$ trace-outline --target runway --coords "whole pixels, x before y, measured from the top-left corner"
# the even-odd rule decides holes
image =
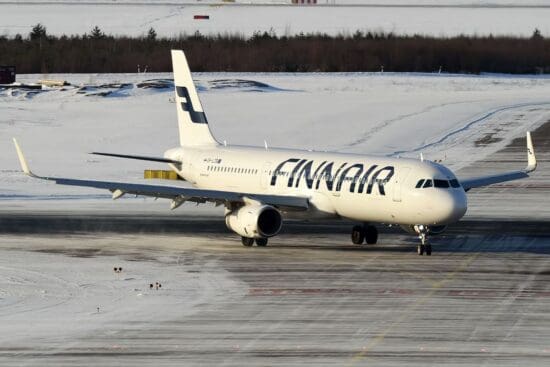
[[[244,248],[237,237],[220,229],[209,219],[188,220],[170,234],[89,232],[84,234],[42,233],[27,235],[5,233],[1,235],[0,276],[10,287],[0,286],[0,322],[3,326],[0,351],[0,365],[50,366],[73,365],[115,366],[143,364],[162,366],[185,365],[264,366],[315,365],[510,365],[543,365],[550,357],[550,226],[546,223],[476,221],[451,229],[448,235],[433,238],[434,256],[422,258],[414,253],[416,238],[391,229],[383,232],[377,246],[352,246],[345,225],[334,223],[320,231],[303,223],[291,225],[287,233],[273,239],[267,248]],[[163,291],[149,291],[148,285],[151,280],[162,280]],[[112,264],[124,267],[122,278],[113,274]],[[40,291],[55,299],[49,301]],[[56,291],[64,294],[57,300]],[[102,308],[96,315],[96,304]]]

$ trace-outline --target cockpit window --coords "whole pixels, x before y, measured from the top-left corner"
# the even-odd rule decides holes
[[[449,182],[446,180],[434,179],[434,187],[439,188],[449,188]]]
[[[459,188],[460,186],[460,184],[457,179],[452,179],[454,180],[450,180],[450,183],[451,187],[455,188]]]
[[[432,184],[432,180],[428,179],[429,180],[426,180],[423,186],[423,188],[428,188],[433,186]]]
[[[421,188],[425,180],[424,179],[420,179],[416,185],[416,188]]]

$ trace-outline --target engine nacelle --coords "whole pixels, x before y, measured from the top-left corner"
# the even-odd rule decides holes
[[[267,205],[257,205],[245,205],[228,213],[225,218],[226,224],[229,229],[244,237],[253,238],[265,238],[274,236],[278,234],[282,226],[282,217],[279,211],[274,207]]]
[[[441,225],[437,226],[423,226],[428,229],[428,234],[435,235],[441,234],[442,233],[446,230],[447,226],[445,225]],[[401,228],[405,231],[411,234],[419,234],[420,230],[418,225],[401,225]]]
[[[436,226],[428,226],[429,234],[436,235],[438,235],[442,233],[447,229],[447,225],[440,225]]]

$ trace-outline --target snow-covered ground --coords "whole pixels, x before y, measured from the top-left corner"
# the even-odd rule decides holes
[[[230,144],[264,145],[264,138],[270,146],[416,157],[422,152],[427,159],[444,159],[444,163],[457,170],[500,150],[513,139],[549,120],[550,98],[550,79],[542,77],[472,76],[425,74],[358,73],[332,74],[265,74],[206,73],[194,75],[211,127],[218,140]],[[125,208],[167,211],[168,202],[161,200],[125,198],[113,203],[108,192],[72,187],[64,187],[26,177],[21,174],[11,139],[17,137],[34,171],[44,175],[67,177],[142,182],[143,169],[165,167],[161,164],[93,156],[89,152],[98,151],[158,156],[178,143],[175,109],[169,74],[119,74],[115,75],[48,75],[53,79],[64,79],[77,86],[38,92],[0,91],[0,205],[4,210],[33,208],[114,210]],[[145,89],[138,86],[144,79],[162,79],[169,87],[162,89]],[[36,81],[40,76],[20,76],[19,81]],[[503,170],[521,168],[502,166]],[[184,210],[197,210],[186,206]]]
[[[458,7],[454,8],[436,7],[352,7],[300,6],[214,5],[182,5],[178,3],[136,4],[126,4],[54,3],[0,3],[0,35],[28,34],[32,26],[40,22],[45,25],[50,34],[87,34],[96,25],[109,34],[143,36],[151,26],[162,36],[175,36],[181,33],[192,34],[199,30],[202,34],[237,33],[249,36],[258,31],[272,31],[281,36],[303,33],[353,34],[356,30],[451,36],[461,34],[530,36],[537,27],[545,36],[550,34],[550,2],[539,0],[535,4],[549,6],[541,8]],[[194,20],[193,15],[210,15],[210,20]],[[534,2],[515,2],[515,5],[532,5]],[[411,1],[406,4],[426,4],[422,1]],[[448,1],[443,4],[456,4],[456,1]],[[468,3],[479,4],[479,0]],[[503,0],[502,4],[511,3]]]
[[[133,323],[138,327],[142,323],[169,321],[175,313],[182,317],[197,311],[197,305],[216,302],[246,292],[246,288],[232,278],[212,260],[202,260],[191,255],[174,251],[167,255],[151,250],[151,243],[139,237],[123,236],[105,240],[92,237],[53,237],[48,239],[24,237],[3,237],[2,242],[2,252],[8,256],[0,256],[0,323],[2,327],[0,334],[0,344],[4,348],[25,345],[38,345],[49,346],[51,352],[58,348],[70,348],[72,343],[79,343],[72,337],[85,335],[92,330],[110,330],[115,334],[124,323]],[[164,244],[177,244],[178,238],[165,238]],[[162,288],[151,290],[148,284],[160,282]],[[114,273],[114,267],[122,267],[122,273]],[[117,345],[111,345],[112,350],[117,350]]]
[[[545,6],[550,5],[550,0],[449,0],[318,0],[318,4],[343,5],[353,4],[354,5],[377,6],[381,5],[384,6],[485,6],[489,7],[493,6]],[[223,0],[86,0],[86,3],[95,4],[144,4],[148,5],[155,4],[171,4],[184,5],[206,3],[213,3],[215,4],[224,3]],[[290,4],[293,0],[232,0],[224,2],[228,3],[261,5],[278,4]],[[0,0],[0,3],[29,3],[38,4],[61,3],[65,4],[72,3],[78,3],[78,0]]]

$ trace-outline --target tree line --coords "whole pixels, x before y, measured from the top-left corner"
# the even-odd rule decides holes
[[[477,73],[550,73],[550,40],[545,39],[537,29],[531,37],[493,36],[472,36],[436,37],[415,35],[411,36],[377,32],[357,32],[353,34],[331,36],[324,34],[301,34],[293,36],[278,36],[273,32],[257,32],[251,37],[235,34],[202,35],[198,32],[169,38],[160,38],[152,27],[143,37],[108,36],[97,26],[84,35],[58,36],[49,35],[45,26],[37,23],[28,35],[0,36],[0,65],[16,65],[18,73],[112,73],[141,71],[160,72],[171,71],[170,49],[185,49],[192,71],[279,72],[358,72],[363,71]]]

